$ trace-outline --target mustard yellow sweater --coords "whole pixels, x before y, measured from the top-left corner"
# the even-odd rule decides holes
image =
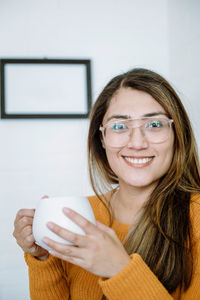
[[[130,263],[116,275],[108,279],[101,278],[77,266],[56,258],[50,255],[46,261],[40,261],[28,254],[25,254],[25,259],[29,269],[30,294],[31,300],[63,300],[67,299],[76,300],[100,300],[104,293],[109,300],[169,300],[176,299],[187,300],[200,300],[200,195],[193,195],[191,198],[191,219],[194,231],[194,271],[191,285],[187,291],[179,296],[179,289],[171,295],[168,292],[138,254],[132,254]],[[96,219],[108,226],[108,214],[105,208],[96,196],[89,197]],[[112,227],[115,231],[122,242],[128,231],[128,224],[121,224],[115,220]]]

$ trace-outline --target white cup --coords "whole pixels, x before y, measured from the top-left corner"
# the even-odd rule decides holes
[[[33,235],[37,244],[47,250],[51,250],[48,246],[42,242],[43,237],[48,237],[53,240],[59,242],[66,244],[72,244],[72,243],[60,237],[48,229],[47,224],[49,222],[53,222],[64,228],[68,229],[68,230],[81,235],[85,235],[85,232],[76,224],[67,217],[63,212],[63,208],[66,207],[70,208],[78,213],[91,222],[91,223],[96,224],[94,214],[88,199],[85,197],[70,196],[72,197],[53,197],[42,199],[41,198],[36,209],[33,221]]]

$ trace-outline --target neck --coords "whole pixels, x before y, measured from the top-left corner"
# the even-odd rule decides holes
[[[119,183],[119,188],[113,196],[111,201],[111,205],[113,209],[115,219],[122,223],[133,224],[137,221],[141,214],[142,214],[144,205],[148,201],[149,197],[153,190],[155,186],[144,187],[140,188],[136,188],[131,186],[127,186],[121,185]]]

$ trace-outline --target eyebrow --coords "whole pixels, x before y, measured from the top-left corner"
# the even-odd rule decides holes
[[[168,116],[166,115],[168,114],[162,111],[156,111],[158,112],[154,112],[148,113],[143,115],[143,117],[150,117],[160,115]]]
[[[156,111],[158,112],[153,112],[147,113],[141,116],[141,118],[144,117],[151,117],[161,115],[167,116],[167,113],[166,113],[162,111]],[[133,118],[129,115],[121,115],[118,114],[110,116],[106,121],[107,121],[107,122],[113,119],[129,119]]]
[[[111,120],[112,119],[129,119],[132,117],[128,115],[113,115],[111,116],[106,120],[107,122]]]

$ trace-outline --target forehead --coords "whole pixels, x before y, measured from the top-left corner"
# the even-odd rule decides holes
[[[106,120],[111,118],[113,114],[114,115],[123,115],[128,116],[131,118],[139,118],[145,115],[146,114],[154,113],[155,112],[166,113],[163,107],[149,94],[145,92],[137,90],[130,88],[121,88],[111,99],[110,104],[103,119],[106,123]]]

